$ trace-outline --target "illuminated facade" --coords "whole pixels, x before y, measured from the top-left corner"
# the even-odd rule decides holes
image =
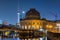
[[[22,19],[20,23],[21,23],[21,29],[29,29],[27,30],[31,29],[34,30],[38,30],[43,26],[43,22],[47,22],[45,20],[41,20],[40,15],[41,14],[34,9],[30,9],[26,14],[25,19]]]
[[[20,29],[24,29],[24,30],[40,30],[41,28],[48,31],[47,32],[52,32],[52,33],[60,33],[60,21],[59,24],[58,23],[57,21],[50,21],[45,19],[45,18],[43,18],[41,20],[40,13],[34,9],[33,8],[29,10],[28,12],[26,13],[26,15],[24,19],[21,19],[20,25],[21,25],[21,28]],[[57,30],[59,28],[59,31]],[[50,34],[47,34],[47,35],[50,35]],[[57,25],[59,25],[57,26]],[[58,27],[59,26],[59,27]],[[39,40],[39,39],[38,39]]]
[[[28,29],[36,30],[40,30],[40,28],[47,29],[47,30],[50,29],[54,29],[52,28],[56,27],[56,23],[52,21],[49,21],[43,18],[42,20],[40,17],[40,13],[38,12],[34,9],[30,9],[26,14],[25,19],[21,19],[20,25],[21,23],[21,29],[25,29],[28,30],[26,29],[30,30]]]

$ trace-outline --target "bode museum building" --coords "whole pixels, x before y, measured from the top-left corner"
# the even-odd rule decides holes
[[[51,21],[44,18],[41,19],[40,13],[36,9],[32,8],[29,11],[26,12],[25,18],[22,19],[20,19],[20,27],[19,28],[16,26],[16,27],[14,27],[10,25],[10,27],[8,27],[4,25],[2,27],[0,27],[0,34],[2,34],[3,33],[4,35],[3,35],[5,38],[6,36],[9,37],[8,35],[10,34],[10,37],[11,37],[11,34],[13,34],[14,33],[14,34],[18,34],[18,36],[17,37],[19,37],[20,39],[27,39],[27,40],[32,40],[33,39],[33,40],[40,40],[40,38],[39,37],[43,37],[45,39],[46,35],[48,40],[50,39],[50,40],[60,40],[60,20],[56,20],[56,21]],[[12,31],[11,33],[10,31]],[[16,36],[16,35],[13,35]],[[13,31],[15,31],[13,32]],[[14,32],[15,32],[15,33]],[[0,35],[1,36],[1,35]],[[48,38],[49,38],[49,39]]]
[[[44,18],[41,19],[40,13],[36,10],[37,9],[32,8],[28,11],[27,11],[24,19],[20,19],[20,23],[21,27],[20,28],[24,30],[31,30],[40,31],[40,29],[44,29],[42,30],[47,31],[47,37],[51,39],[52,40],[60,40],[60,35],[59,37],[60,33],[60,20],[53,21],[47,20]]]

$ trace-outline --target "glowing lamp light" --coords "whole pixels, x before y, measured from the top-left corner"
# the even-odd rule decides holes
[[[43,31],[42,26],[41,27],[39,31]]]
[[[5,32],[5,35],[8,36],[9,32]]]
[[[43,31],[42,27],[40,30],[41,31]]]

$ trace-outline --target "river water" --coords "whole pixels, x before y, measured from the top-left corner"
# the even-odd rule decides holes
[[[18,38],[0,38],[0,40],[21,40]],[[41,40],[43,40],[43,38],[38,38]],[[44,39],[47,40],[47,37]]]
[[[0,40],[22,40],[18,38],[1,38],[0,36]],[[42,39],[47,40],[47,37],[43,37],[45,38],[37,38],[40,40],[44,40]],[[43,31],[41,28],[40,31]],[[44,32],[47,34],[47,31]]]

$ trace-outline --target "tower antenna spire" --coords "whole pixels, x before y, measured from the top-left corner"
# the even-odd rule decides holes
[[[18,0],[18,4],[17,13],[18,20],[17,23],[19,24],[17,24],[20,28],[20,13],[19,4],[19,0]]]
[[[19,0],[18,1],[18,13],[19,11]]]

